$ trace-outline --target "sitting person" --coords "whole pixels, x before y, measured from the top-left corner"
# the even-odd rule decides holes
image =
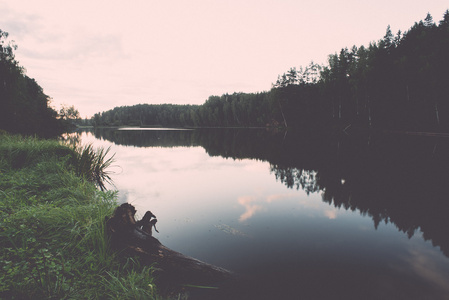
[[[157,220],[155,215],[150,212],[152,211],[147,211],[144,216],[140,221],[136,222],[137,228],[141,228],[144,232],[150,234],[148,235],[152,235],[152,229],[154,226],[155,231],[159,233],[159,232],[156,227]]]

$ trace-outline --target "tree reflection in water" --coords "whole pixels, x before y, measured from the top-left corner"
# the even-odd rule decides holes
[[[221,156],[225,158],[241,159],[246,158],[268,161],[275,178],[290,188],[301,189],[308,193],[321,192],[323,201],[330,203],[336,207],[359,212],[372,218],[376,229],[381,222],[392,223],[401,231],[412,237],[418,230],[422,231],[425,240],[431,240],[434,246],[439,246],[445,255],[449,257],[449,219],[447,213],[449,206],[447,187],[449,183],[449,140],[425,137],[415,137],[402,135],[338,136],[324,134],[271,132],[263,129],[207,129],[184,131],[155,131],[149,130],[125,131],[104,129],[93,131],[96,137],[105,139],[120,145],[131,145],[139,147],[157,147],[202,146],[210,156]]]
[[[128,149],[136,159],[133,164],[142,164],[139,160],[146,156],[155,165],[165,158],[149,156],[177,152],[173,160],[169,160],[168,180],[178,180],[176,198],[184,198],[176,204],[195,211],[205,202],[216,223],[204,223],[196,216],[197,225],[194,243],[199,245],[204,259],[213,258],[218,265],[237,269],[256,278],[256,290],[266,284],[265,293],[273,298],[282,298],[276,292],[283,291],[288,296],[297,294],[305,297],[330,299],[333,295],[344,295],[348,298],[361,299],[368,295],[373,299],[410,297],[439,299],[449,291],[445,282],[449,276],[449,249],[446,187],[449,181],[449,140],[401,135],[330,135],[314,133],[270,132],[264,129],[198,129],[189,131],[113,130],[100,130],[93,132],[98,139],[104,139],[119,145],[130,145],[152,149]],[[186,167],[178,158],[194,149],[161,149],[175,147],[203,147],[208,155],[200,156],[224,164],[223,158],[259,160],[263,167],[251,176],[260,176],[269,163],[271,173],[263,178],[281,188],[280,194],[235,193],[209,202],[229,177],[213,178],[220,175],[220,170],[199,175],[213,177],[210,182],[215,190],[203,197],[201,182],[193,187],[186,183],[178,172],[170,173],[173,169]],[[246,212],[236,211],[230,224],[229,218],[220,224],[220,218],[228,218],[223,211],[236,202]],[[214,230],[237,233],[223,240],[213,239]],[[149,173],[144,169],[151,165],[142,166],[144,172],[138,174],[157,176],[167,165],[162,163],[157,172]],[[275,206],[268,197],[287,195],[289,200],[277,201]],[[320,206],[319,217],[303,203]],[[421,240],[421,236],[440,248],[443,255],[436,249]],[[177,232],[176,240],[183,239],[189,232]],[[257,182],[246,185],[257,188],[263,183]],[[303,191],[311,196],[299,198],[290,195],[304,195]],[[171,184],[164,180],[164,189]],[[291,189],[286,193],[282,184]],[[285,207],[276,205],[289,202]],[[171,198],[166,194],[163,201]]]

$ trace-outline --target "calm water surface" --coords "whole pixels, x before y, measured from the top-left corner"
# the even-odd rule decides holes
[[[440,161],[439,153],[446,150],[445,141],[406,139],[392,149],[391,142],[398,142],[396,137],[384,141],[367,137],[357,141],[310,137],[294,137],[257,130],[209,131],[138,130],[134,129],[81,133],[81,143],[93,142],[97,146],[110,146],[116,160],[113,178],[121,202],[129,202],[137,208],[139,218],[149,209],[158,217],[158,233],[153,234],[167,247],[209,263],[229,269],[258,283],[257,289],[268,299],[449,299],[449,295],[448,198],[444,192],[449,176],[430,166],[445,166],[447,160]]]

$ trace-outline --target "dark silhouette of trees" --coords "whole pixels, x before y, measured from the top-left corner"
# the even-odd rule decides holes
[[[25,74],[25,69],[19,65],[14,56],[14,50],[18,47],[8,40],[8,33],[4,31],[0,30],[0,129],[15,133],[30,134],[37,134],[45,136],[50,136],[61,132],[63,128],[63,124],[57,118],[57,113],[49,105],[50,99],[36,81]]]
[[[280,76],[269,91],[257,93],[236,93],[210,97],[201,105],[145,104],[119,107],[97,114],[89,121],[79,119],[73,106],[61,110],[62,118],[57,121],[58,115],[49,105],[49,98],[35,80],[25,75],[24,68],[19,65],[14,56],[15,45],[8,41],[8,33],[0,30],[0,129],[30,134],[63,127],[65,118],[74,114],[76,122],[65,122],[66,126],[73,123],[98,126],[124,126],[207,127],[280,127],[311,130],[327,130],[355,128],[386,130],[437,132],[449,132],[449,72],[449,10],[447,10],[437,26],[430,14],[403,33],[399,31],[395,37],[389,25],[382,40],[367,46],[345,48],[329,56],[327,65],[321,66],[312,62],[304,68],[292,68]]]
[[[330,125],[345,128],[352,125],[383,130],[440,131],[449,132],[449,111],[448,88],[449,76],[447,71],[449,66],[449,18],[447,10],[437,27],[431,15],[427,14],[425,20],[415,24],[410,30],[404,33],[399,32],[394,36],[389,25],[384,37],[376,43],[372,43],[367,47],[344,48],[339,52],[329,56],[328,65],[323,67],[319,81],[310,83],[302,81],[291,75],[296,69],[291,69],[285,74],[279,77],[272,90],[278,102],[282,103],[283,111],[294,112],[298,118],[303,118],[303,114],[309,115],[311,120],[318,119],[324,122],[331,119]],[[300,91],[299,87],[311,84],[319,89],[312,97],[307,89]],[[303,126],[314,127],[314,123],[287,122],[289,127]],[[313,105],[320,107],[321,111],[312,109]],[[299,102],[308,103],[303,106],[298,106]]]
[[[78,110],[72,105],[72,106],[63,105],[59,111],[59,115],[61,119],[68,120],[76,120],[80,119],[80,114]]]
[[[91,121],[98,126],[134,125],[139,126],[227,127],[264,127],[269,126],[311,130],[327,130],[355,128],[382,130],[441,132],[449,132],[449,72],[449,9],[437,26],[429,13],[423,21],[415,23],[407,32],[398,31],[395,36],[389,25],[383,38],[366,46],[343,48],[339,52],[329,55],[327,65],[321,66],[312,62],[304,68],[291,68],[285,73],[279,76],[270,91],[252,94],[243,93],[225,94],[221,96],[210,96],[203,105],[149,105],[143,104],[130,107],[121,107],[95,115]]]
[[[97,138],[106,139],[120,145],[131,145],[139,147],[203,147],[209,155],[235,159],[254,159],[270,162],[270,171],[276,179],[290,188],[301,189],[309,193],[320,193],[323,200],[336,207],[359,212],[373,219],[373,226],[377,228],[381,222],[394,223],[396,227],[410,237],[420,230],[423,234],[424,239],[429,240],[436,246],[440,246],[443,253],[449,257],[449,245],[447,237],[449,233],[447,213],[449,205],[446,189],[449,178],[449,160],[447,154],[449,147],[449,142],[446,138],[420,137],[394,134],[352,135],[337,135],[328,133],[290,132],[286,135],[282,132],[275,132],[264,129],[205,129],[162,131],[158,130],[137,130],[129,131],[100,128],[93,131]]]
[[[94,126],[154,126],[177,127],[240,127],[265,126],[271,122],[273,118],[270,103],[269,93],[246,94],[242,93],[235,93],[218,96],[210,96],[203,105],[185,105],[163,104],[154,105],[144,104],[129,106],[117,107],[111,110],[93,115],[92,122]]]

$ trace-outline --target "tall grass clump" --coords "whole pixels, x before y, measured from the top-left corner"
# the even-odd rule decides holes
[[[127,298],[128,293],[132,290],[136,299],[156,299],[157,297],[151,274],[151,268],[143,267],[138,264],[121,264],[115,253],[110,250],[105,232],[105,218],[111,215],[116,206],[116,192],[105,190],[103,186],[92,180],[105,179],[111,180],[108,176],[88,177],[82,170],[95,170],[95,167],[82,169],[83,164],[78,161],[82,156],[73,149],[54,141],[0,134],[0,299],[70,299]],[[100,164],[99,170],[105,175],[112,159],[107,157],[108,151],[93,150],[90,145],[86,151],[102,157],[91,157],[92,161]],[[124,287],[118,288],[117,281]],[[97,190],[96,183],[101,190]]]
[[[114,161],[114,155],[107,157],[110,151],[110,147],[106,149],[102,148],[96,149],[91,145],[93,144],[89,144],[84,146],[80,147],[75,146],[74,150],[75,154],[74,164],[76,172],[76,174],[83,177],[87,180],[96,184],[102,191],[106,189],[105,183],[111,184],[112,182],[108,169],[112,166],[111,165]]]

